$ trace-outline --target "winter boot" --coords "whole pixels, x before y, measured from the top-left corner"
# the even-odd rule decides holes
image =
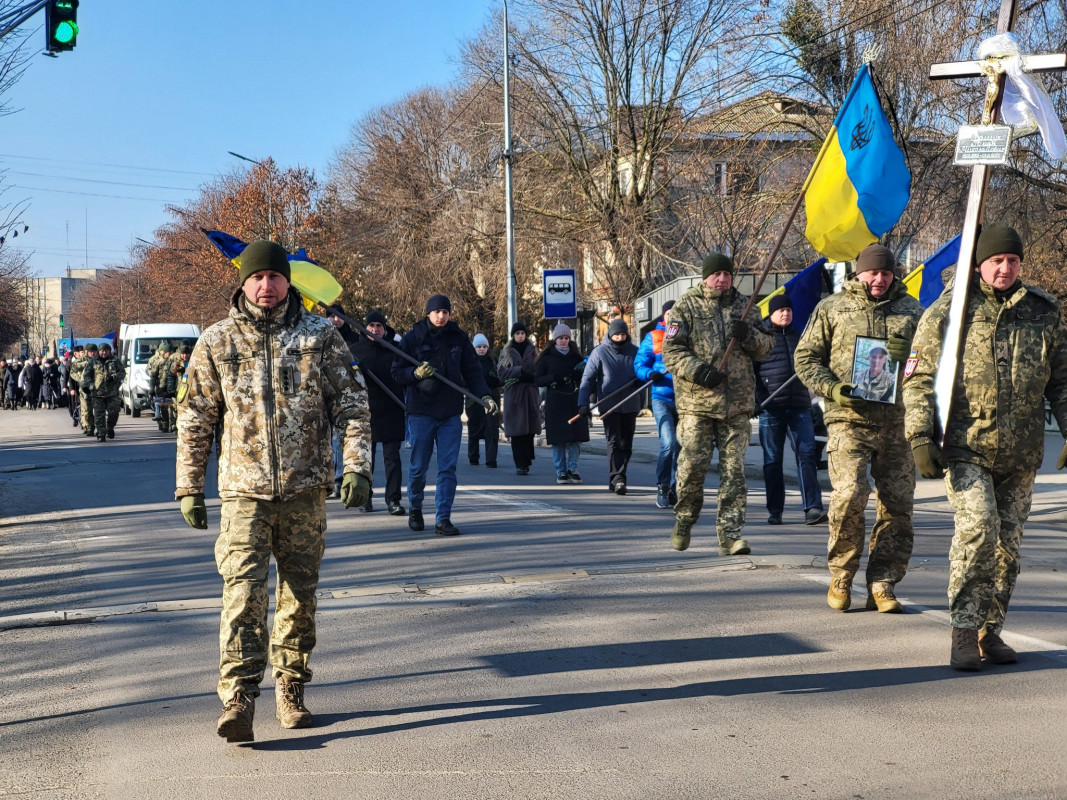
[[[903,608],[900,602],[896,599],[892,584],[887,582],[875,582],[870,585],[866,602],[866,610],[876,610],[882,613],[903,613]]]
[[[992,664],[1007,664],[1016,663],[1018,659],[1016,651],[1005,643],[997,633],[988,632],[978,638],[979,651],[984,659]]]
[[[952,627],[952,644],[950,658],[950,666],[956,670],[965,671],[979,671],[981,667],[981,657],[978,640],[978,631]]]
[[[845,611],[850,607],[851,601],[851,578],[843,577],[837,577],[832,580],[827,593],[827,602],[830,608],[841,611]]]
[[[661,509],[665,509],[671,507],[668,498],[669,488],[669,484],[660,484],[657,488],[656,506]]]
[[[719,556],[746,555],[751,553],[751,549],[746,539],[742,538],[720,540]]]
[[[217,734],[230,742],[249,742],[254,741],[253,728],[254,706],[254,698],[247,694],[239,693],[224,704],[224,711],[217,722]]]
[[[276,716],[283,728],[292,729],[311,727],[313,717],[304,704],[304,684],[287,678],[279,677],[275,684]]]
[[[687,522],[677,520],[671,534],[671,544],[674,549],[680,551],[686,550],[690,546],[692,524]]]

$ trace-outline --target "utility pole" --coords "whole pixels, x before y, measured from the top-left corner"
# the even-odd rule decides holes
[[[504,143],[505,185],[506,269],[508,332],[518,320],[515,269],[514,242],[512,163],[512,147],[510,121],[509,60],[507,1],[503,0],[504,11],[503,15],[504,45],[503,51],[504,65],[503,91],[504,97]]]

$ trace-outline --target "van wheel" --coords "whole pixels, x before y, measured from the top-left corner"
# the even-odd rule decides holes
[[[141,409],[135,406],[131,406],[132,410],[131,413],[134,418],[139,418],[141,415]]]

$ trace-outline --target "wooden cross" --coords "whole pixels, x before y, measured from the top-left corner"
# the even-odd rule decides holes
[[[935,388],[940,426],[939,436],[943,438],[947,426],[953,387],[959,361],[963,320],[967,304],[978,228],[981,218],[989,174],[989,165],[977,165],[973,167],[951,301],[949,317],[944,338],[944,344],[935,381]],[[981,61],[966,61],[935,64],[931,67],[930,78],[934,80],[984,76]],[[1043,72],[1067,69],[1067,54],[1055,54],[1023,56],[1023,68],[1030,72]],[[999,34],[1011,32],[1013,26],[1016,0],[1002,0],[996,31]],[[983,124],[996,123],[1001,105],[1006,76],[1002,71],[996,78],[997,94],[989,110],[989,120],[983,119]]]

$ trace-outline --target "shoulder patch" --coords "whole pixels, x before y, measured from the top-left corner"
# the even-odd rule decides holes
[[[904,373],[903,374],[905,379],[909,378],[913,373],[917,366],[918,361],[921,348],[917,347],[913,347],[910,353],[910,355],[905,365]]]
[[[672,339],[677,335],[679,328],[676,323],[672,323],[666,327],[664,335],[666,339]]]

